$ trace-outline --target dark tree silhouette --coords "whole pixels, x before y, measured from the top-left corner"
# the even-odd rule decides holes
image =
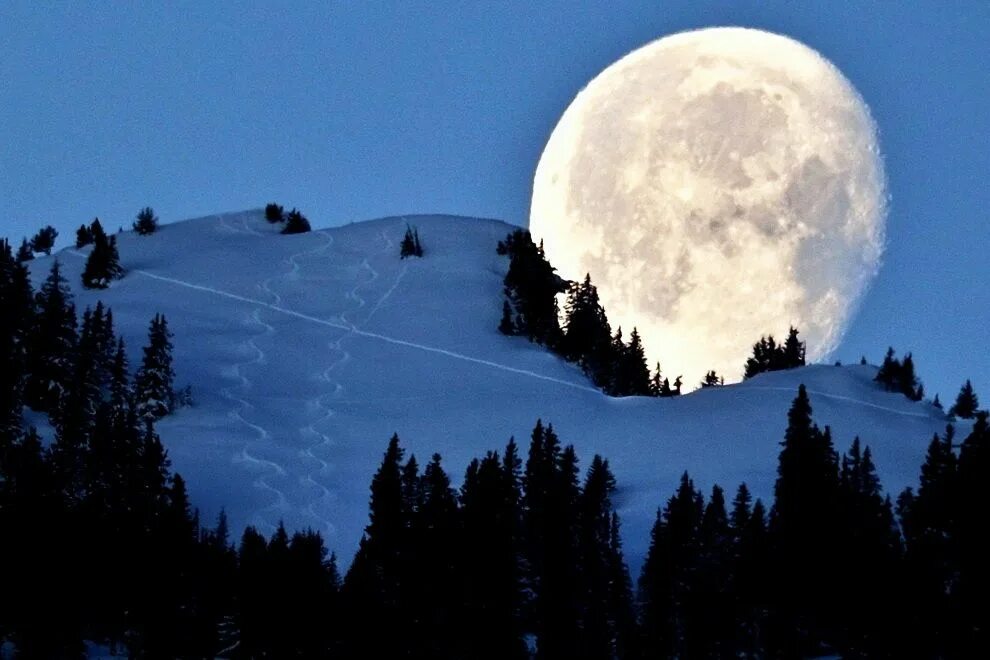
[[[107,288],[113,280],[120,279],[123,275],[123,270],[119,262],[119,255],[116,243],[116,236],[107,237],[101,230],[93,233],[93,248],[88,257],[82,276],[83,287],[91,289],[95,288],[102,289]]]
[[[967,380],[960,390],[955,402],[949,411],[949,414],[964,419],[971,419],[976,415],[979,405],[978,399],[970,381],[971,380]]]
[[[282,206],[274,202],[266,204],[265,210],[265,219],[270,223],[275,224],[284,221],[284,210]]]
[[[400,244],[400,258],[404,259],[412,256],[419,257],[423,257],[423,251],[419,239],[418,230],[407,225],[405,234]]]
[[[36,253],[40,252],[45,254],[50,255],[55,243],[58,233],[54,227],[48,225],[39,230],[31,240],[30,245],[32,251]]]
[[[307,218],[300,212],[294,208],[286,215],[285,224],[281,234],[294,234],[305,233],[311,231],[311,227]]]
[[[144,207],[137,215],[136,220],[132,226],[135,232],[140,235],[149,235],[157,232],[159,220],[151,207]]]

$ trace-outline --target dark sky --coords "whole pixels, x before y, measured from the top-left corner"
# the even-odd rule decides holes
[[[800,40],[830,59],[863,95],[879,125],[891,196],[886,261],[836,357],[879,361],[888,345],[913,353],[928,393],[949,401],[967,376],[990,404],[990,274],[987,219],[990,206],[990,2],[795,3],[791,2],[412,2],[168,3],[3,2],[0,12],[0,232],[16,241],[45,222],[58,226],[67,245],[73,228],[97,215],[111,228],[129,225],[140,206],[152,205],[165,222],[216,212],[258,207],[271,199],[299,207],[320,227],[392,214],[440,212],[484,216],[526,223],[536,160],[557,119],[582,86],[620,56],[656,38],[686,29],[734,24],[774,31]]]

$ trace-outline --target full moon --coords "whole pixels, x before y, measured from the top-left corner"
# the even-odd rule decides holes
[[[614,329],[621,325],[626,336],[638,326],[651,364],[658,361],[671,382],[679,374],[690,388],[711,368],[728,380],[739,379],[754,342],[769,333],[782,340],[792,324],[806,341],[808,362],[826,360],[839,342],[862,295],[876,273],[883,250],[886,209],[885,179],[873,120],[863,99],[837,68],[811,48],[789,38],[753,29],[711,28],[667,36],[634,51],[600,73],[574,99],[551,134],[535,173],[529,229],[561,276],[577,281],[589,272]]]

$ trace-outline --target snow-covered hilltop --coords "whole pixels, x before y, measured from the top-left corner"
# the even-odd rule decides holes
[[[135,363],[152,315],[163,312],[174,334],[177,386],[191,385],[195,404],[163,420],[159,428],[175,467],[188,480],[192,499],[208,522],[225,506],[235,531],[251,523],[267,534],[283,519],[288,529],[313,527],[347,563],[367,523],[368,483],[393,431],[422,462],[437,450],[456,479],[471,458],[501,447],[515,434],[524,451],[536,418],[552,423],[564,443],[574,443],[585,466],[596,452],[609,459],[618,479],[627,555],[635,576],[645,550],[656,509],[672,492],[682,471],[688,470],[703,490],[718,482],[731,492],[743,480],[765,500],[771,492],[787,411],[800,383],[807,384],[817,423],[831,426],[837,450],[845,451],[857,434],[872,448],[884,486],[893,494],[916,481],[928,441],[947,424],[940,410],[882,390],[873,382],[874,366],[817,366],[765,374],[743,383],[666,399],[612,399],[595,390],[578,369],[523,339],[497,333],[506,260],[494,247],[514,227],[497,221],[444,216],[402,216],[285,237],[265,221],[262,210],[208,217],[164,226],[151,236],[120,233],[118,247],[126,276],[104,291],[87,291],[79,284],[86,250],[67,249],[57,253],[81,309],[100,300],[111,307]],[[417,227],[426,253],[424,259],[399,259],[399,244],[408,223]],[[51,262],[46,258],[30,262],[36,284],[43,278]]]

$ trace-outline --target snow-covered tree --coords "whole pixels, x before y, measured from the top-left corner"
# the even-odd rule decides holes
[[[175,375],[172,366],[172,351],[171,334],[167,326],[167,321],[163,315],[157,314],[150,324],[148,344],[143,350],[143,359],[135,380],[135,401],[138,414],[143,418],[149,420],[157,420],[171,412],[174,405],[174,392],[173,387]]]

